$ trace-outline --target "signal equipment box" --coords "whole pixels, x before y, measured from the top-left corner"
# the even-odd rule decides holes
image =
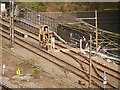
[[[53,49],[52,48],[51,40],[52,38],[52,31],[49,31],[49,29],[48,25],[42,25],[40,26],[39,35],[39,45],[47,50]]]

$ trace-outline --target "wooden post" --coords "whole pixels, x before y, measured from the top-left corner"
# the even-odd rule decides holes
[[[91,54],[92,46],[92,34],[90,34],[90,48],[89,61],[89,86],[91,89],[91,80],[92,80],[91,76],[92,64]]]
[[[97,21],[98,23],[97,16],[97,10],[95,10],[95,14],[96,26],[96,55],[98,51],[98,48],[97,50],[98,47],[98,25]]]

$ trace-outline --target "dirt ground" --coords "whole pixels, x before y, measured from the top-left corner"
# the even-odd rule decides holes
[[[49,61],[31,52],[26,49],[21,47],[21,46],[14,44],[14,48],[12,49],[9,48],[9,41],[4,38],[0,38],[0,83],[2,83],[12,88],[85,88],[88,86],[85,82],[85,85],[82,85],[78,84],[78,81],[81,80],[80,78],[72,73],[61,68]],[[51,53],[53,54],[59,58],[60,58],[65,61],[79,68],[81,66],[72,58],[67,56],[60,52],[55,52]],[[105,64],[113,68],[114,69],[118,70],[118,66],[117,65],[113,63],[109,63],[101,58],[98,59],[98,57],[92,57],[92,59],[94,59],[98,62]],[[26,76],[26,74],[29,74],[30,78],[29,81],[23,80],[20,79],[19,84],[18,82],[18,78],[16,72],[19,68],[21,72],[21,76],[19,77]],[[5,70],[5,74],[3,76],[2,74],[3,68],[2,70],[2,65],[4,65],[6,66]],[[34,67],[37,66],[36,65],[40,67],[38,68]],[[13,77],[16,76],[16,77],[14,80]],[[76,51],[79,52],[79,51],[80,50]],[[88,57],[87,54],[86,57]],[[115,82],[114,80],[113,84]],[[33,43],[36,44],[38,43]]]
[[[1,51],[2,56],[1,66],[1,69],[3,64],[4,65],[6,66],[5,70],[5,74],[3,76],[2,74],[2,70],[1,71],[1,75],[0,80],[1,78],[2,83],[10,87],[15,88],[48,88],[73,88],[77,87],[77,88],[81,87],[85,87],[83,86],[78,84],[78,81],[76,80],[80,79],[74,75],[73,74],[69,72],[68,75],[65,74],[63,69],[62,69],[55,65],[50,62],[46,61],[41,57],[39,57],[23,48],[17,45],[15,45],[15,48],[10,50],[9,46],[8,48],[9,41],[3,38],[2,39],[2,44],[0,44],[1,45],[2,45],[0,49],[2,52]],[[20,69],[21,73],[21,75],[30,74],[32,78],[28,81],[24,80],[20,80],[18,84],[18,78],[14,79],[11,78],[14,78],[12,77],[17,75],[16,72],[17,69]],[[34,75],[37,74],[33,71],[37,68],[33,66],[38,63],[35,62],[35,60],[38,60],[38,58],[41,63],[39,64],[40,68],[39,69],[38,76]]]

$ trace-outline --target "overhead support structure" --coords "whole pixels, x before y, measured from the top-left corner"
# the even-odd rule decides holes
[[[93,18],[77,18],[77,20],[88,20],[95,19],[95,24],[96,32],[95,30],[96,34],[96,55],[98,51],[98,21],[97,10],[95,10],[95,17]]]
[[[96,55],[98,51],[98,25],[97,21],[98,23],[97,16],[97,10],[95,10],[95,14],[96,26]]]
[[[13,48],[14,40],[14,2],[12,1],[10,1],[10,28],[9,26],[10,32],[10,48]]]

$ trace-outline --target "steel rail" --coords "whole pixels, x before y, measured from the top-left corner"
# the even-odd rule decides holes
[[[85,71],[81,70],[70,64],[62,60],[57,57],[54,57],[56,56],[49,54],[51,53],[46,53],[47,52],[39,48],[34,47],[36,46],[31,45],[28,43],[22,40],[17,37],[14,37],[20,41],[26,43],[24,45],[20,44],[21,43],[15,42],[15,43],[23,47],[36,54],[46,59],[47,60],[48,60],[53,63],[59,66],[60,67],[64,68],[69,71],[78,76],[79,77],[80,77],[86,81],[88,81],[86,82],[90,81],[83,76],[79,74],[81,73],[78,74],[78,73],[74,71],[76,68],[76,70],[79,69],[77,70],[84,74],[87,73]],[[57,63],[52,60],[49,58],[45,56],[38,53],[35,53],[37,52],[30,49],[29,48],[24,46],[26,44],[30,46],[35,49],[40,50],[38,51],[43,51],[43,52],[49,55],[57,60],[61,61],[62,63],[66,64],[70,67],[74,68],[75,69],[74,70],[67,68],[69,67],[66,67],[59,64],[61,63]],[[98,83],[92,82],[92,84],[100,88],[103,88],[97,84]],[[5,33],[7,32],[2,31]],[[7,34],[9,35],[8,32]],[[5,36],[4,35],[4,37],[5,37]],[[6,36],[6,38],[7,38],[7,37]],[[9,39],[9,38],[8,37],[8,39]]]

